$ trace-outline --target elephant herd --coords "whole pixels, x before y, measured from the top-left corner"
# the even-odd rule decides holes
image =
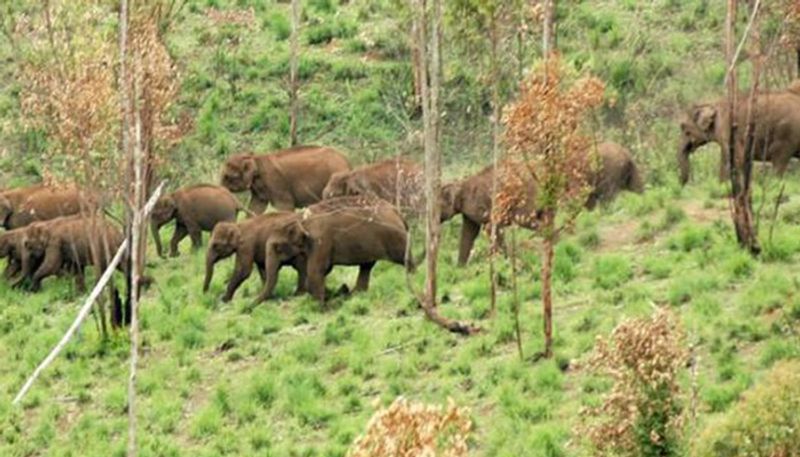
[[[409,250],[407,220],[421,216],[424,207],[423,168],[412,160],[396,158],[352,168],[343,153],[327,146],[299,146],[261,155],[240,154],[229,157],[221,170],[221,185],[202,184],[187,186],[159,198],[151,215],[151,227],[158,255],[164,257],[159,228],[175,220],[175,229],[169,245],[170,256],[177,256],[179,243],[188,235],[195,249],[202,245],[202,232],[212,232],[207,247],[203,292],[209,291],[216,263],[235,255],[235,265],[222,299],[228,302],[256,267],[264,284],[256,303],[272,297],[281,267],[290,266],[298,272],[297,294],[308,293],[323,304],[326,298],[325,278],[335,265],[359,266],[354,292],[368,289],[371,271],[378,260],[387,260],[413,270],[415,261]],[[98,199],[89,192],[75,187],[60,188],[38,185],[0,192],[0,223],[6,229],[0,236],[0,258],[8,259],[4,277],[13,285],[38,290],[43,280],[54,275],[72,274],[79,288],[84,289],[84,271],[87,266],[104,267],[123,241],[122,230],[95,210]],[[490,222],[493,167],[488,167],[476,174],[444,185],[439,200],[442,222],[462,214],[462,229],[458,265],[466,264],[480,228]],[[591,182],[593,189],[585,204],[589,208],[623,190],[643,192],[643,181],[628,150],[612,142],[597,146],[600,165]],[[250,191],[250,204],[246,209],[233,193]],[[528,202],[536,202],[536,186],[532,183],[526,188]],[[516,221],[520,225],[534,230],[536,223]],[[247,217],[237,222],[238,212],[247,213]],[[275,210],[263,212],[270,206]]]

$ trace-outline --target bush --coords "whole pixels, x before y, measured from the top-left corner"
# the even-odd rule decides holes
[[[797,445],[800,441],[800,367],[800,361],[783,362],[774,367],[761,382],[744,394],[744,398],[735,404],[729,412],[718,421],[711,424],[701,433],[693,448],[693,455],[699,457],[772,456],[796,456],[800,455]]]
[[[458,408],[451,399],[446,407],[410,402],[400,396],[389,407],[378,412],[370,419],[366,432],[355,441],[348,454],[352,457],[367,457],[397,455],[440,455],[454,457],[464,457],[468,455],[468,440],[472,426],[469,409]]]
[[[584,422],[576,431],[580,436],[585,437],[594,449],[605,455],[630,456],[670,456],[679,455],[680,437],[682,422],[679,375],[684,369],[688,354],[683,343],[683,334],[675,320],[666,312],[662,310],[649,319],[633,319],[622,322],[613,332],[610,340],[600,339],[588,364],[594,374],[610,377],[614,381],[611,391],[605,394],[601,406],[585,408],[581,415],[590,422]]]

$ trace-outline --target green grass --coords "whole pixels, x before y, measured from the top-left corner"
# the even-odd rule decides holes
[[[482,234],[467,268],[456,268],[458,220],[445,224],[439,271],[440,311],[448,317],[475,321],[484,331],[468,338],[449,334],[425,320],[399,266],[378,263],[368,293],[332,299],[325,310],[308,297],[292,297],[296,274],[284,270],[276,290],[277,299],[249,309],[261,286],[255,272],[229,304],[220,301],[233,260],[219,263],[209,294],[202,294],[203,254],[183,243],[179,259],[160,260],[150,251],[148,269],[156,281],[141,303],[142,352],[137,383],[140,456],[224,455],[342,456],[376,409],[401,396],[433,403],[455,402],[471,408],[475,425],[471,456],[590,456],[572,433],[580,408],[598,404],[610,381],[587,374],[582,367],[599,335],[608,335],[623,318],[652,314],[655,307],[667,306],[679,317],[697,359],[698,430],[725,412],[777,362],[798,357],[799,285],[793,274],[800,265],[800,212],[797,170],[787,173],[788,202],[780,208],[770,237],[772,201],[779,186],[755,191],[763,253],[757,261],[737,250],[727,211],[727,185],[716,182],[718,154],[712,145],[692,156],[693,182],[684,189],[677,185],[674,161],[677,116],[688,104],[719,93],[724,69],[718,57],[720,3],[697,0],[646,2],[603,0],[560,10],[559,47],[575,70],[597,72],[608,84],[609,103],[599,111],[600,136],[629,145],[648,176],[645,195],[622,195],[604,208],[582,215],[557,246],[554,269],[555,359],[535,362],[530,358],[542,349],[539,245],[526,230],[515,233],[521,247],[518,280],[525,360],[518,359],[512,310],[513,294],[509,259],[496,258],[500,283],[495,311],[491,308],[487,241]],[[169,154],[163,173],[175,183],[216,180],[223,157],[247,150],[264,151],[288,145],[288,3],[269,0],[197,0],[190,2],[167,39],[184,78],[171,116],[187,115],[194,126]],[[42,293],[30,294],[0,286],[0,455],[125,455],[127,426],[127,333],[117,332],[107,342],[100,339],[92,317],[17,408],[9,403],[26,377],[69,326],[82,299],[67,278],[46,280]],[[420,157],[414,138],[421,122],[412,105],[406,11],[389,1],[354,2],[315,0],[307,4],[302,36],[300,140],[335,145],[357,165],[401,151]],[[445,62],[444,173],[447,178],[461,177],[487,164],[491,141],[488,111],[490,96],[474,40],[447,36]],[[0,71],[0,176],[4,185],[18,186],[43,173],[39,154],[48,147],[45,136],[22,123],[16,84],[9,64]],[[251,30],[213,26],[204,13],[207,7],[255,9],[257,23]],[[328,288],[355,283],[355,269],[335,267],[328,280]],[[538,57],[530,42],[522,60],[525,67]],[[410,280],[421,291],[424,275],[420,270]],[[0,40],[0,58],[11,57],[6,43]],[[517,85],[513,80],[502,89],[509,98]],[[681,385],[688,392],[693,382],[686,374]],[[698,62],[683,63],[690,52]]]

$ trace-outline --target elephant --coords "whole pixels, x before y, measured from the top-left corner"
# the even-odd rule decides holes
[[[494,175],[494,166],[488,166],[476,174],[458,181],[446,184],[442,187],[440,197],[440,220],[444,222],[449,220],[458,214],[462,214],[462,227],[459,246],[458,265],[463,266],[467,263],[475,241],[482,226],[491,223],[492,201],[492,183]],[[503,245],[502,228],[512,223],[534,231],[538,227],[536,215],[537,185],[526,176],[518,176],[526,181],[524,203],[516,208],[507,220],[499,222],[497,228],[498,244]]]
[[[402,213],[408,215],[420,215],[424,209],[424,172],[422,167],[417,163],[407,159],[397,157],[334,174],[325,187],[322,194],[324,200],[335,197],[364,195],[380,198],[388,202],[395,203]]]
[[[93,194],[74,186],[60,187],[45,187],[32,193],[25,199],[18,206],[5,220],[5,228],[10,229],[20,228],[37,221],[43,221],[65,216],[81,213],[89,214],[97,208],[97,199]]]
[[[368,290],[371,271],[377,261],[388,260],[412,270],[415,265],[412,257],[406,258],[406,248],[408,237],[407,225],[396,208],[387,202],[376,198],[361,196],[349,196],[328,199],[307,208],[300,219],[281,226],[272,233],[264,248],[267,261],[266,273],[267,279],[264,290],[258,298],[257,303],[269,298],[279,265],[289,259],[304,255],[306,262],[306,288],[311,295],[324,306],[326,297],[325,278],[335,265],[359,266],[359,272],[354,291]]]
[[[101,217],[92,216],[57,219],[49,223],[34,224],[26,230],[23,240],[23,249],[22,260],[24,277],[30,274],[32,291],[41,289],[41,282],[48,277],[70,269],[74,272],[78,286],[81,290],[85,289],[84,269],[92,264],[102,273],[125,238],[119,229]],[[34,272],[31,265],[36,258],[40,257],[41,261]],[[127,262],[121,262],[118,268],[125,273]]]
[[[753,105],[752,116],[748,116],[750,108],[749,94],[741,94],[735,115],[737,128],[735,140],[741,148],[746,140],[748,118],[752,119],[754,127],[753,161],[772,162],[774,171],[782,177],[792,157],[800,157],[800,79],[784,90],[773,92],[763,92],[756,95]],[[730,129],[729,115],[726,100],[722,99],[713,103],[700,104],[692,107],[681,120],[680,125],[681,134],[677,154],[679,169],[679,180],[682,186],[688,182],[690,174],[689,156],[698,148],[710,142],[716,143],[721,147],[720,179],[725,179],[728,173],[729,162],[728,155],[728,137]]]
[[[226,302],[230,301],[238,288],[250,275],[255,264],[263,280],[266,280],[266,267],[265,246],[272,233],[283,225],[299,220],[300,215],[292,212],[276,212],[259,215],[236,224],[228,222],[220,222],[213,230],[206,257],[206,273],[203,285],[203,293],[208,291],[214,273],[214,265],[218,262],[235,254],[235,267],[222,300]],[[284,265],[291,265],[298,273],[297,295],[305,291],[305,259],[301,257],[288,258],[277,266],[275,274],[270,278],[273,282],[268,287],[270,296],[276,282],[277,270]]]
[[[13,213],[19,209],[20,205],[32,195],[44,189],[43,185],[39,184],[20,188],[10,189],[0,192],[0,225],[8,229],[9,229],[8,220]]]
[[[458,265],[463,267],[467,262],[481,227],[491,222],[493,167],[489,166],[473,176],[443,186],[440,197],[440,214],[442,223],[458,214],[462,214],[462,229],[459,248]],[[644,185],[641,176],[628,150],[616,143],[606,142],[597,146],[598,166],[589,176],[589,182],[591,189],[584,206],[591,211],[598,203],[610,200],[621,190],[627,190],[638,193],[644,192]],[[521,202],[505,220],[498,223],[497,231],[498,243],[503,244],[502,229],[511,223],[530,230],[538,229],[539,215],[537,208],[537,186],[527,172],[513,173],[513,178],[523,180],[525,192]]]
[[[236,220],[237,210],[245,210],[241,204],[229,190],[224,187],[207,184],[201,184],[190,186],[186,186],[160,198],[155,205],[151,214],[151,229],[155,242],[157,252],[160,257],[164,257],[159,231],[161,227],[175,219],[176,227],[170,243],[170,255],[175,258],[178,254],[178,245],[186,236],[190,236],[194,248],[199,248],[202,243],[202,231],[212,231],[217,223],[224,222],[231,222]]]
[[[22,257],[21,253],[23,237],[26,228],[19,229],[11,230],[0,234],[0,259],[5,258],[9,260],[2,276],[9,281],[22,271]]]
[[[611,142],[604,142],[597,147],[598,167],[590,178],[590,184],[592,188],[586,202],[585,207],[590,210],[594,209],[597,204],[610,201],[620,190],[625,190],[640,194],[644,192],[644,185],[642,177],[629,151],[621,145]]]
[[[270,203],[278,210],[288,211],[321,201],[323,189],[333,174],[350,169],[349,162],[342,153],[330,147],[318,146],[297,146],[262,155],[242,154],[231,156],[225,163],[222,171],[221,184],[233,192],[243,192],[248,190],[252,193],[249,208],[254,214],[262,214]]]

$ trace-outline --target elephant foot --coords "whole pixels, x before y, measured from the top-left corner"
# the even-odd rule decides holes
[[[351,292],[349,288],[346,284],[342,284],[339,288],[339,289],[334,292],[333,297],[346,296],[350,296]]]

